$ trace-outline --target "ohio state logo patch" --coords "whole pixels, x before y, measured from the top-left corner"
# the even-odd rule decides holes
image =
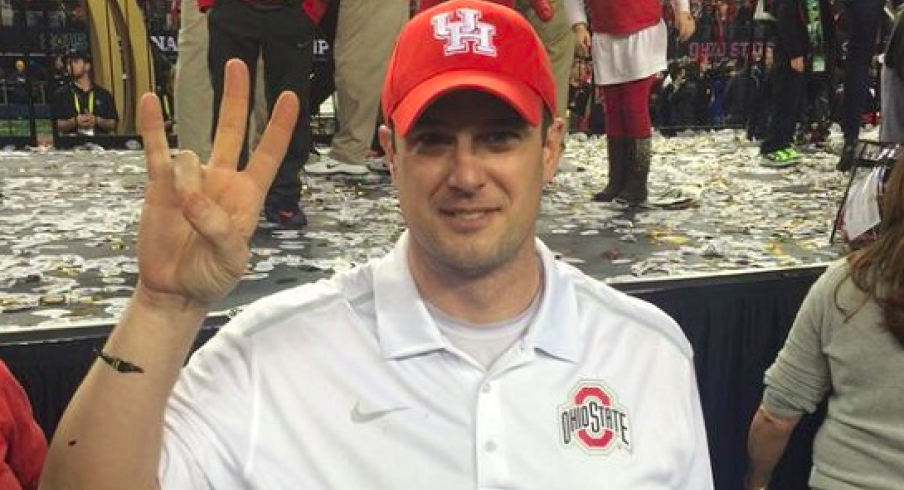
[[[583,380],[570,392],[568,401],[559,407],[560,442],[566,447],[578,446],[586,451],[597,454],[608,454],[617,447],[628,451],[632,451],[631,423],[627,409],[618,403],[613,391],[607,388],[602,382],[594,380]]]

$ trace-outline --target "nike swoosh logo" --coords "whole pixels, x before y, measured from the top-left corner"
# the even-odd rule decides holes
[[[350,413],[350,418],[352,422],[358,424],[371,422],[392,413],[401,411],[408,410],[408,407],[402,407],[366,412],[362,411],[360,405],[360,401],[357,401]]]

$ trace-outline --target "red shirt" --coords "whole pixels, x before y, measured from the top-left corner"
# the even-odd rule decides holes
[[[0,490],[32,490],[37,488],[40,475],[46,457],[47,447],[46,439],[42,430],[34,420],[30,404],[24,389],[13,376],[4,363],[0,360]]]
[[[552,19],[554,12],[553,8],[549,0],[528,0],[534,11],[540,20],[547,22]],[[446,0],[421,0],[419,6],[419,12],[444,2]],[[495,3],[504,5],[513,8],[515,7],[515,0],[490,0]]]
[[[327,0],[302,0],[302,8],[315,24],[320,22],[327,8]],[[199,11],[203,12],[215,5],[216,0],[198,0],[197,2]],[[240,0],[253,3],[257,0]]]
[[[604,33],[614,35],[626,35],[658,24],[662,18],[662,6],[660,0],[585,0],[586,4],[590,11],[590,20],[592,32]]]

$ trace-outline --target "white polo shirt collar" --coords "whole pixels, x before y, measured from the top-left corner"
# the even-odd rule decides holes
[[[448,345],[420,297],[409,268],[407,258],[410,236],[407,231],[402,234],[393,250],[375,264],[373,277],[377,328],[382,354],[386,359],[400,359],[448,349]],[[579,361],[581,349],[579,329],[581,325],[579,318],[576,297],[573,284],[564,277],[552,253],[543,242],[536,238],[536,248],[544,269],[544,294],[535,319],[523,341],[525,349],[538,350],[552,357],[573,363]]]

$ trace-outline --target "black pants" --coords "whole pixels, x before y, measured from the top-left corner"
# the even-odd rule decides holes
[[[762,143],[760,149],[761,153],[768,153],[791,146],[797,123],[800,117],[800,111],[805,88],[805,75],[791,68],[789,57],[776,45],[773,71],[771,75],[772,99],[773,109],[766,138]]]
[[[849,33],[848,52],[844,67],[844,79],[845,93],[843,103],[841,123],[846,143],[853,143],[858,140],[862,121],[861,117],[869,97],[870,68],[876,51],[876,39],[883,14],[884,0],[849,0],[844,3]]]
[[[219,107],[223,97],[225,65],[232,58],[241,59],[249,68],[251,85],[248,99],[253,103],[256,64],[259,56],[263,57],[264,67],[265,95],[268,107],[271,112],[278,95],[284,91],[293,91],[301,102],[299,116],[289,147],[267,196],[267,204],[298,200],[301,188],[299,172],[306,161],[311,147],[309,94],[313,52],[314,24],[302,9],[299,0],[274,0],[253,4],[238,0],[218,0],[215,7],[208,13],[209,43],[208,58],[214,98],[213,122],[214,134],[218,123]],[[240,170],[248,164],[248,142],[246,137],[239,163]]]
[[[334,49],[338,18],[339,1],[329,2],[326,12],[315,30],[315,39],[325,41],[329,46],[329,51],[319,58],[315,56],[312,68],[310,94],[311,105],[310,112],[314,115],[318,114],[321,106],[335,91],[335,74]]]

